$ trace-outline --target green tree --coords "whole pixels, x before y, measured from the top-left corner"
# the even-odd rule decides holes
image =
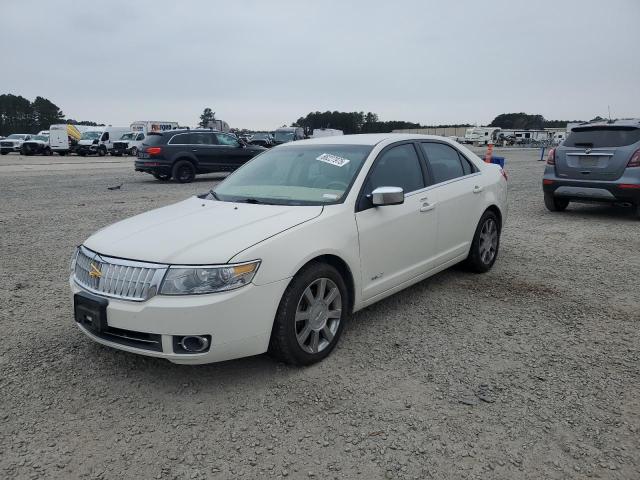
[[[215,119],[215,112],[212,111],[212,109],[207,107],[200,116],[200,121],[198,125],[202,128],[206,128],[210,126],[210,122],[214,121]]]
[[[53,103],[45,98],[38,96],[31,105],[33,113],[34,130],[48,130],[51,124],[64,123],[64,113]]]

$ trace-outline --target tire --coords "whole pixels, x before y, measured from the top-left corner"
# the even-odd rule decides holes
[[[472,271],[478,273],[484,273],[491,269],[497,258],[499,250],[501,228],[497,217],[494,212],[487,210],[482,216],[477,226],[466,262],[466,266]]]
[[[57,152],[59,156],[66,156],[67,153],[62,151],[58,152]]]
[[[547,209],[552,212],[557,212],[565,210],[569,204],[569,200],[565,200],[557,198],[551,193],[544,192],[544,202]]]
[[[167,181],[171,180],[171,175],[167,174],[156,173],[152,173],[153,177],[160,181]]]
[[[79,152],[78,154],[83,157],[85,157],[87,155],[86,152]]]
[[[191,161],[187,160],[178,160],[174,165],[172,169],[172,178],[176,181],[180,183],[188,183],[192,182],[195,178],[196,174],[196,169],[194,165]]]
[[[53,153],[51,149],[50,148],[46,148],[44,151],[44,155],[49,156],[53,155]]]
[[[5,151],[1,151],[0,154],[1,155],[6,155],[10,152]]]
[[[640,220],[640,203],[639,203],[634,207],[635,213],[636,218]]]
[[[330,354],[338,342],[348,316],[350,301],[344,280],[338,271],[328,264],[312,262],[296,274],[284,293],[279,305],[274,322],[269,345],[269,354],[276,359],[292,365],[309,365],[321,361]]]
[[[107,150],[104,146],[100,146],[97,151],[98,155],[101,157],[103,157],[107,154]]]
[[[129,155],[132,156],[137,157],[138,151],[137,147],[132,147],[130,150]]]

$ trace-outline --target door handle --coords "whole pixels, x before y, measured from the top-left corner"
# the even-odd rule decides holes
[[[428,199],[426,198],[422,198],[421,200],[420,198],[421,206],[419,210],[421,212],[425,212],[430,211],[434,209],[436,205],[436,203],[429,203]]]
[[[475,194],[479,193],[483,191],[483,187],[476,185],[473,189],[473,193]]]

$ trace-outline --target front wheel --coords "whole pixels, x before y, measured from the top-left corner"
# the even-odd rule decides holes
[[[137,147],[132,147],[130,150],[129,155],[132,156],[137,157],[138,153],[138,151]]]
[[[344,327],[350,305],[347,288],[341,275],[333,266],[314,262],[303,268],[293,279],[283,295],[275,319],[269,346],[269,353],[278,360],[295,365],[309,365],[320,361],[329,355],[336,345]]]
[[[544,192],[544,202],[546,207],[549,211],[554,212],[564,211],[567,207],[569,203],[569,200],[565,200],[556,198],[552,193]]]
[[[498,219],[494,212],[487,210],[481,218],[477,226],[466,263],[471,270],[478,273],[484,273],[491,269],[496,260],[499,251],[500,233],[500,227]]]
[[[100,146],[98,149],[98,155],[102,157],[106,155],[107,154],[107,150],[104,146]]]

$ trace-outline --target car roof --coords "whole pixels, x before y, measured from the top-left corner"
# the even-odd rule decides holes
[[[367,145],[374,146],[382,142],[387,141],[418,140],[437,140],[452,143],[443,136],[415,134],[393,133],[380,133],[378,134],[361,134],[334,136],[322,137],[283,144],[278,148],[283,147],[302,144],[309,145]]]
[[[579,128],[579,129],[586,128],[608,127],[615,126],[620,126],[633,127],[640,128],[640,118],[631,118],[629,119],[618,119],[610,121],[603,120],[605,121],[588,122],[582,123],[573,127],[574,129]]]
[[[216,129],[203,128],[193,129],[189,129],[183,128],[185,129],[176,129],[168,130],[157,132],[148,132],[149,134],[160,135],[167,135],[181,133],[209,133],[213,132],[218,133],[226,133]]]

